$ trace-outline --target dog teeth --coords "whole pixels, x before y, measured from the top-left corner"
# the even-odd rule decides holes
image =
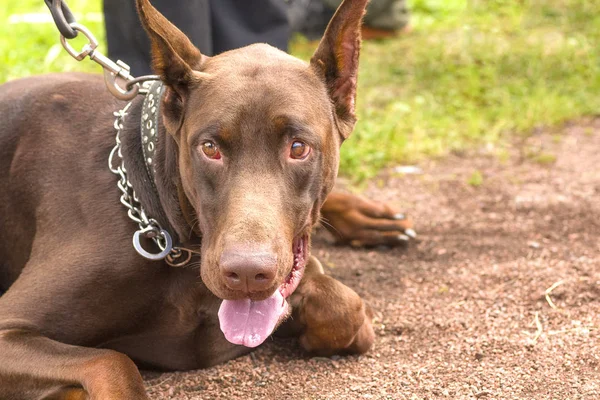
[[[399,234],[401,235],[398,235],[398,239],[404,241],[408,241],[410,240],[409,236],[403,234]]]
[[[406,219],[406,215],[403,213],[398,213],[393,216],[393,219],[398,220],[404,220]]]

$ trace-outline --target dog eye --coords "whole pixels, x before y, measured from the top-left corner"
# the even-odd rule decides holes
[[[299,141],[294,141],[291,146],[290,149],[290,158],[295,159],[303,160],[304,159],[308,156],[311,150],[310,145],[309,147],[306,143]]]
[[[216,160],[221,159],[221,155],[217,146],[214,142],[208,141],[204,142],[201,146],[202,151],[208,158]]]

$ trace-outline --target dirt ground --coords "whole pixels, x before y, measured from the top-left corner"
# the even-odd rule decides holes
[[[316,234],[313,252],[326,264],[329,273],[356,290],[376,311],[375,328],[377,337],[374,349],[362,357],[313,358],[303,353],[295,341],[273,339],[252,354],[212,369],[179,373],[144,373],[152,399],[558,399],[600,399],[600,123],[600,119],[579,122],[551,131],[541,130],[525,141],[504,150],[505,157],[492,157],[489,149],[420,165],[423,174],[400,175],[390,171],[367,189],[365,196],[395,203],[415,217],[419,240],[405,249],[354,249],[332,246],[326,232]],[[481,172],[484,182],[477,187],[467,183],[475,170]]]

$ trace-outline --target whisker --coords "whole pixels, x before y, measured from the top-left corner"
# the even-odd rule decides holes
[[[340,238],[342,238],[342,235],[340,231],[335,228],[332,224],[327,221],[324,217],[320,216],[319,219],[319,220],[322,224],[327,226],[331,228],[339,237]]]
[[[188,237],[191,237],[193,231],[195,227],[199,222],[199,221],[198,217],[196,217],[192,220],[192,224],[189,232]]]

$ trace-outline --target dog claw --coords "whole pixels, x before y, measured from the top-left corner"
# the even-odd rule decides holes
[[[403,234],[399,234],[401,235],[398,235],[398,239],[404,241],[408,241],[410,240],[409,236]]]
[[[393,218],[396,220],[404,220],[406,219],[406,215],[403,213],[399,213],[395,214]]]
[[[415,239],[417,237],[417,233],[412,229],[408,228],[410,229],[406,229],[404,232],[405,235],[411,237],[409,238]]]

